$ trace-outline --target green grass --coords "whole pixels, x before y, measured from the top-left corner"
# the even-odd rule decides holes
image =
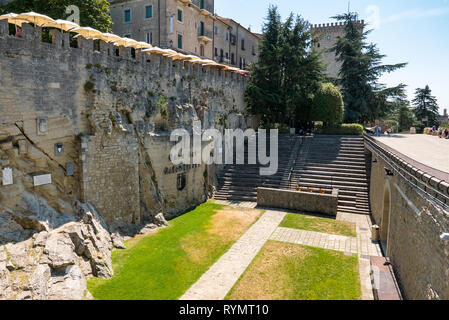
[[[298,229],[311,231],[332,234],[345,236],[352,237],[356,237],[356,228],[354,224],[346,222],[333,220],[335,219],[317,217],[300,214],[287,214],[282,222],[281,221],[280,227]]]
[[[169,227],[162,229],[156,233],[148,236],[135,238],[126,242],[127,250],[116,250],[112,252],[112,259],[115,276],[108,280],[95,278],[88,281],[88,288],[96,300],[170,300],[177,299],[184,294],[219,257],[228,250],[231,246],[257,217],[252,213],[252,219],[240,224],[235,218],[227,220],[227,215],[215,215],[218,211],[224,208],[220,205],[209,202],[198,207],[194,210],[169,222]],[[225,232],[224,236],[219,232]]]
[[[359,277],[357,255],[347,256],[343,253],[328,250],[272,241],[268,241],[227,296],[226,300],[357,300],[361,298],[361,289]]]

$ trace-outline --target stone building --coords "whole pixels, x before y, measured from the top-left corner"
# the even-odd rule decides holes
[[[449,116],[447,110],[448,109],[444,109],[444,111],[443,115],[439,115],[437,118],[437,119],[440,124],[441,125],[445,124],[449,124]]]
[[[312,25],[311,29],[313,37],[314,46],[322,52],[323,61],[327,67],[324,70],[325,75],[331,78],[338,78],[341,66],[341,62],[338,62],[335,53],[330,51],[336,44],[339,37],[344,37],[346,23],[341,22],[337,23],[318,24]],[[364,25],[364,20],[358,20],[357,22],[363,31]]]
[[[214,0],[111,0],[110,12],[113,23],[113,32],[118,35],[149,43],[162,48],[170,48],[188,54],[192,54],[242,68],[246,67],[252,62],[256,62],[258,58],[258,50],[260,37],[231,19],[222,18],[214,14]]]
[[[229,32],[229,40],[225,40],[230,42],[229,51],[229,55],[230,63],[242,69],[246,69],[251,63],[256,63],[258,60],[258,55],[261,38],[261,35],[251,32],[250,28],[246,28],[232,19],[221,17],[217,15],[217,19],[216,26],[219,23],[225,24],[229,27],[227,32]],[[217,45],[221,44],[218,40],[215,47],[220,50]]]
[[[132,38],[139,41],[143,41],[164,48],[171,48],[183,52],[196,55],[207,58],[212,59],[212,47],[213,37],[212,32],[214,21],[213,13],[214,11],[214,0],[195,0],[191,1],[171,0],[116,0],[112,0],[110,8],[111,19],[114,23],[112,28],[114,33],[122,36]]]

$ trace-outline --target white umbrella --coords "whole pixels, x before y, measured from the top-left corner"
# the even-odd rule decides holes
[[[128,38],[121,38],[118,40],[113,42],[114,45],[126,47],[131,47],[137,44],[138,42],[135,40]]]
[[[24,20],[32,23],[37,26],[41,27],[43,25],[47,23],[54,23],[55,21],[51,18],[45,15],[40,14],[33,12],[29,12],[27,13],[23,13],[16,16],[16,19]]]
[[[103,34],[99,31],[95,29],[88,27],[78,27],[80,28],[71,29],[70,32],[73,32],[78,34],[79,35],[75,37],[82,36],[87,39],[100,39],[102,35]]]
[[[0,20],[8,19],[8,23],[14,24],[20,27],[22,26],[22,23],[27,23],[28,21],[21,19],[17,19],[17,17],[18,15],[14,13],[9,13],[0,16]]]
[[[119,36],[111,33],[103,33],[101,37],[101,39],[105,41],[106,42],[112,42],[117,41],[121,39],[123,39]]]
[[[56,28],[57,28],[67,32],[73,29],[81,27],[77,24],[73,22],[65,20],[58,19],[53,22],[46,23],[41,27]]]

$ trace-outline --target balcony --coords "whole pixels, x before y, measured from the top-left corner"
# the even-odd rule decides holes
[[[206,16],[212,17],[213,15],[211,12],[205,9],[200,9],[201,14],[205,15]]]
[[[236,45],[237,39],[236,40],[236,35],[231,33],[230,36],[230,42],[232,45]]]
[[[201,30],[201,28],[198,32],[198,41],[203,42],[207,44],[207,43],[212,42],[213,36],[211,31]]]

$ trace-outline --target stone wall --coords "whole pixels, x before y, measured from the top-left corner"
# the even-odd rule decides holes
[[[315,192],[314,193],[285,190],[266,188],[258,188],[257,193],[257,204],[263,207],[278,208],[324,214],[336,217],[338,208],[338,190],[334,189],[332,193],[322,194]]]
[[[374,220],[380,227],[381,239],[386,248],[386,254],[390,259],[406,299],[449,299],[449,243],[441,238],[441,234],[449,232],[449,211],[435,202],[432,197],[420,192],[413,183],[408,182],[404,177],[410,177],[400,168],[407,165],[391,159],[382,152],[370,145],[366,144],[372,154],[372,158],[370,194],[371,206]],[[393,175],[387,175],[385,168],[389,169]]]
[[[172,143],[168,140],[172,129],[183,128],[191,131],[193,120],[200,120],[204,128],[244,128],[257,125],[256,119],[247,116],[244,95],[247,82],[245,76],[185,62],[175,61],[160,55],[152,55],[122,47],[118,48],[101,41],[96,42],[79,37],[77,48],[70,47],[68,34],[52,31],[52,43],[43,43],[41,30],[24,23],[22,39],[9,36],[7,22],[3,19],[0,23],[0,144],[1,172],[13,171],[13,185],[0,185],[1,213],[16,211],[21,214],[37,216],[40,211],[35,207],[30,209],[24,195],[31,194],[58,216],[71,216],[74,202],[78,200],[92,203],[108,224],[137,223],[160,212],[172,216],[207,199],[211,192],[210,182],[215,181],[207,173],[212,168],[200,167],[184,167],[173,173],[166,173],[171,164],[169,154]],[[40,174],[51,175],[51,183],[37,186],[33,184],[33,177]],[[186,185],[178,188],[178,174],[185,174],[180,179]]]

